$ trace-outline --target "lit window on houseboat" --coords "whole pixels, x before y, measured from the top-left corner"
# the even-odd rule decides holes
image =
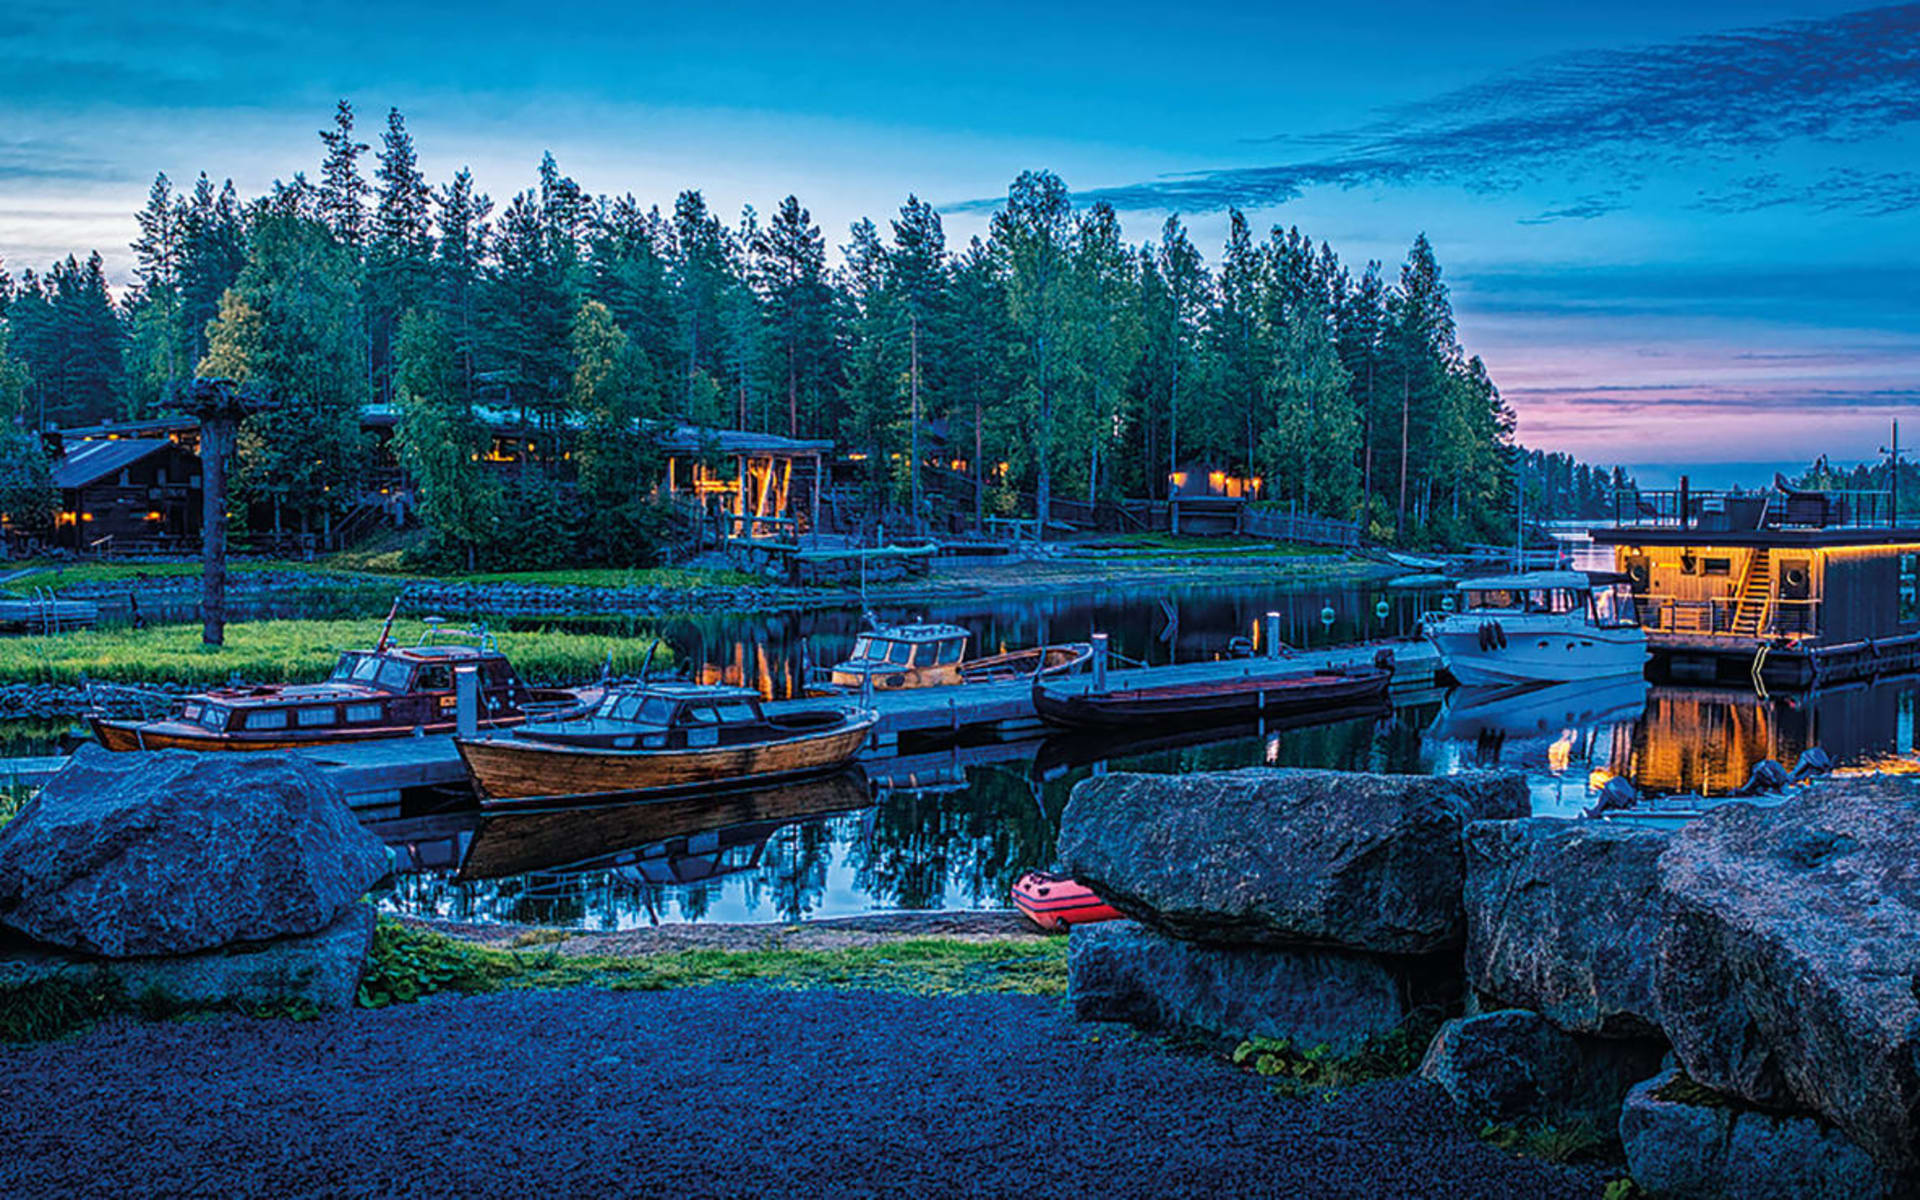
[[[288,724],[287,709],[269,708],[246,713],[244,728],[251,730],[285,729]]]
[[[348,705],[345,710],[345,720],[349,723],[361,723],[372,722],[380,720],[382,715],[382,706],[376,703]]]
[[[335,722],[335,710],[329,706],[320,708],[304,708],[297,711],[297,724],[302,727],[310,727],[330,725]]]

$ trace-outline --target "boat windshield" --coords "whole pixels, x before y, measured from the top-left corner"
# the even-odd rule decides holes
[[[1618,582],[1593,588],[1592,595],[1594,625],[1600,628],[1634,627],[1639,625],[1635,601],[1628,582]]]
[[[358,661],[353,665],[352,674],[352,679],[357,682],[373,682],[380,668],[382,659],[371,655],[357,656]]]
[[[351,681],[354,677],[354,672],[364,656],[351,653],[344,653],[339,658],[329,677],[329,681],[340,682]]]
[[[875,639],[867,635],[861,635],[857,638],[849,661],[885,661],[885,643],[876,643]]]
[[[621,722],[666,727],[670,724],[674,709],[673,702],[663,697],[614,694],[603,699],[597,712],[600,717]]]
[[[407,662],[399,659],[388,659],[379,666],[377,680],[380,687],[397,692],[404,692],[409,690],[413,674],[413,666]]]

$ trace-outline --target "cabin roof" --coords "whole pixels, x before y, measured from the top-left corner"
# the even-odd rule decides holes
[[[1601,545],[1709,548],[1720,547],[1802,549],[1806,550],[1870,546],[1895,546],[1920,550],[1920,527],[1841,526],[1794,528],[1772,528],[1730,531],[1694,528],[1627,526],[1596,527],[1589,531],[1593,542]]]
[[[834,444],[828,440],[804,440],[754,432],[681,425],[660,430],[659,437],[662,448],[675,453],[697,453],[710,446],[723,453],[739,455],[787,455],[808,456],[831,452]]]
[[[64,452],[51,468],[51,480],[54,487],[60,489],[72,489],[84,487],[114,475],[123,469],[173,445],[168,438],[126,438],[77,441],[67,444]]]
[[[453,644],[429,644],[414,646],[390,646],[381,652],[388,656],[420,661],[437,661],[489,659],[505,657],[495,648]]]
[[[653,695],[684,702],[751,700],[761,700],[761,694],[756,689],[727,685],[709,685],[680,682],[650,682],[637,686],[613,689],[617,695]]]
[[[966,637],[968,632],[960,626],[944,623],[914,623],[909,624],[885,626],[875,629],[862,631],[861,635],[888,641],[917,643],[940,640],[957,636]]]
[[[1562,570],[1558,571],[1541,571],[1466,579],[1458,585],[1458,590],[1495,590],[1518,591],[1541,589],[1563,589],[1586,590],[1597,582],[1607,582],[1612,577],[1597,577],[1590,572]]]

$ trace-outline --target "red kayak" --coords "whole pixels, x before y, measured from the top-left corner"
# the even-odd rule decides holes
[[[1065,875],[1029,870],[1019,878],[1012,889],[1012,902],[1026,917],[1043,929],[1065,931],[1071,926],[1123,918],[1123,914],[1112,907],[1086,886]]]

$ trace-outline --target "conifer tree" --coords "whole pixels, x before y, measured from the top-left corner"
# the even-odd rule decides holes
[[[1018,387],[1014,400],[1021,410],[1028,438],[1020,445],[1021,457],[1031,464],[1035,481],[1037,536],[1044,540],[1050,510],[1058,404],[1067,351],[1064,327],[1070,302],[1073,213],[1066,185],[1050,172],[1025,171],[1011,184],[1007,204],[992,220],[992,245],[1001,270],[1015,339]]]
[[[369,149],[368,145],[353,139],[354,113],[351,103],[343,98],[337,102],[333,129],[320,131],[319,135],[326,149],[317,201],[317,216],[343,245],[356,249],[362,246],[366,237],[365,201],[370,189],[359,170],[358,157]]]

